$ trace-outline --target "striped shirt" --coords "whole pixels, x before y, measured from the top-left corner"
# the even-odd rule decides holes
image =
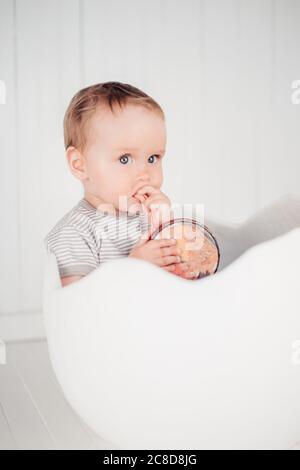
[[[82,198],[70,211],[61,218],[44,239],[44,243],[47,251],[55,253],[61,278],[68,276],[79,275],[84,276],[96,268],[102,263],[115,259],[127,256],[141,237],[142,233],[149,230],[149,224],[146,212],[139,212],[132,215],[124,212],[119,212],[115,214],[100,211],[89,203],[86,199]]]

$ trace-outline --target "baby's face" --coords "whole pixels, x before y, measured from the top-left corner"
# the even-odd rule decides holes
[[[112,205],[115,210],[126,210],[119,196],[125,196],[128,207],[137,201],[131,196],[146,183],[160,190],[163,181],[162,159],[165,153],[166,139],[166,131],[164,119],[156,112],[137,105],[128,104],[123,108],[118,108],[114,115],[109,109],[99,109],[92,118],[89,125],[87,137],[87,145],[83,154],[86,160],[86,167],[88,179],[84,181],[85,191],[97,199],[97,207],[101,210],[101,204]]]

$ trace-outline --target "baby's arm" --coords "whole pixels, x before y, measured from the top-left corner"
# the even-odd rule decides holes
[[[47,236],[45,240],[47,250],[54,253],[56,257],[62,287],[66,286],[79,280],[93,270],[99,265],[97,247],[93,240],[92,236],[88,233],[79,230],[75,227],[73,225],[67,224],[50,233],[50,236]]]
[[[67,276],[69,277],[65,277],[61,278],[61,282],[62,286],[63,287],[73,282],[75,282],[79,280],[83,277],[85,276]]]

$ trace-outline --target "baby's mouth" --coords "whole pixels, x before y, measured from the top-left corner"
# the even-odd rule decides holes
[[[148,198],[144,195],[137,195],[137,193],[136,193],[132,196],[135,200],[136,201],[140,203],[143,202]]]
[[[140,212],[144,209],[141,208],[143,207],[142,204],[147,198],[146,196],[142,195],[137,195],[137,193],[135,193],[131,196],[130,200],[133,201],[130,203],[129,201],[129,205],[128,212],[131,213]]]

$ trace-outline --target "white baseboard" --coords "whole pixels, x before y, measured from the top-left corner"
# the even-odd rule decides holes
[[[37,312],[31,313],[26,312],[22,313],[0,314],[0,340],[6,342],[27,340],[34,339],[45,339],[46,335],[45,330],[42,312]]]

